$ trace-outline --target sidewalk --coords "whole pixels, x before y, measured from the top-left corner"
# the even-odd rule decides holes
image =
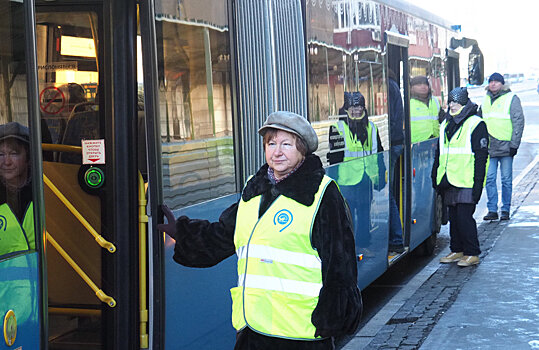
[[[441,264],[433,260],[427,267],[427,272],[432,273],[419,288],[412,290],[397,310],[382,327],[374,331],[367,326],[360,330],[343,349],[419,349],[423,350],[486,349],[539,349],[539,185],[539,163],[535,165],[513,190],[513,213],[510,221],[478,222],[478,233],[482,251],[480,265],[461,269],[455,264]],[[446,255],[450,251],[446,249],[440,255]]]
[[[535,186],[524,202],[514,214],[491,250],[459,293],[458,297],[451,307],[439,320],[420,349],[539,349],[539,231],[538,227],[539,207],[539,186]]]

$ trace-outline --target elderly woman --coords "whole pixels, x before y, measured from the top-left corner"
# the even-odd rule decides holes
[[[11,122],[0,126],[0,228],[3,234],[0,238],[0,255],[26,250],[35,249],[33,212],[32,205],[32,190],[29,163],[29,132],[28,128],[16,122]]]
[[[157,226],[176,240],[174,260],[180,264],[193,267],[210,267],[236,253],[238,256],[238,286],[231,290],[233,302],[232,323],[237,330],[236,349],[334,349],[334,337],[353,333],[358,325],[362,308],[361,296],[357,284],[357,270],[353,229],[347,205],[334,181],[326,176],[319,157],[312,153],[318,148],[317,134],[306,119],[294,113],[281,111],[270,114],[259,132],[263,139],[266,162],[246,183],[239,201],[224,211],[218,222],[190,219],[182,215],[174,224],[174,217],[168,208],[163,207],[168,223]]]

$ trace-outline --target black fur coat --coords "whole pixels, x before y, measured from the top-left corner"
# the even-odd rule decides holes
[[[333,337],[354,333],[359,323],[362,307],[361,295],[357,285],[357,267],[353,229],[348,207],[336,185],[333,181],[326,189],[316,216],[312,232],[312,246],[317,250],[322,262],[322,272],[323,286],[320,292],[318,304],[312,315],[312,322],[317,330],[316,334],[325,337]],[[193,267],[211,267],[235,253],[234,234],[238,202],[228,208],[222,213],[218,222],[211,223],[205,220],[197,220],[182,216],[176,221],[176,240],[174,260],[180,264]],[[320,160],[316,155],[308,155],[303,165],[287,178],[274,185],[269,181],[267,173],[267,163],[247,182],[242,194],[242,200],[246,201],[258,195],[262,195],[259,217],[263,215],[272,202],[281,194],[305,205],[313,204],[314,196],[325,173]],[[274,341],[282,342],[283,340],[265,336],[249,331],[249,339],[241,349],[266,348],[262,345]],[[298,345],[303,342],[285,340],[295,349],[302,349]],[[318,349],[313,342],[304,342],[309,344],[309,349]],[[332,347],[323,346],[322,340],[320,349],[327,349]]]

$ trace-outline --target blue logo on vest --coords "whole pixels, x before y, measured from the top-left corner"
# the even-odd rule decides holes
[[[278,231],[281,232],[291,224],[293,220],[293,216],[291,212],[290,211],[286,209],[282,209],[276,213],[273,220],[275,226],[276,225],[280,225],[284,226]]]
[[[5,216],[0,215],[0,232],[1,230],[6,231],[7,227],[7,218],[6,220]]]

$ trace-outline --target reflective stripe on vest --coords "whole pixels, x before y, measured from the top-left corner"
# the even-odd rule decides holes
[[[474,166],[474,155],[471,144],[471,136],[476,127],[483,120],[479,117],[474,115],[465,120],[461,127],[457,130],[448,142],[445,133],[445,128],[448,122],[444,120],[440,127],[440,132],[439,147],[440,151],[439,166],[437,170],[437,184],[439,184],[446,173],[448,182],[455,187],[466,188],[473,188]]]
[[[319,292],[322,286],[321,261],[317,251],[312,248],[311,232],[322,196],[332,179],[324,176],[311,206],[305,206],[281,194],[259,219],[258,214],[261,196],[257,196],[246,202],[241,199],[238,208],[234,238],[238,260],[238,287],[231,289],[233,304],[232,323],[238,331],[246,326],[262,334],[290,339],[313,340],[316,329],[311,321],[311,315],[318,302]]]
[[[338,171],[338,183],[341,185],[350,186],[359,183],[363,178],[365,171],[377,187],[379,181],[378,174],[378,156],[372,155],[377,153],[378,140],[377,142],[378,129],[373,122],[369,121],[367,132],[367,141],[365,146],[352,134],[347,124],[343,121],[339,121],[336,126],[340,135],[345,139],[344,162],[352,161],[346,164],[340,164]]]
[[[416,99],[410,99],[411,131],[411,142],[414,143],[426,140],[432,137],[437,137],[439,134],[439,129],[438,114],[440,109],[438,100],[434,97],[431,98],[428,106],[424,103]]]
[[[22,226],[14,214],[8,204],[6,203],[0,205],[0,255],[2,255],[14,252],[35,249],[34,219],[33,214],[33,205],[31,202],[26,210]]]
[[[514,93],[510,92],[498,97],[491,105],[491,97],[487,94],[484,99],[481,109],[482,109],[483,118],[487,126],[489,134],[499,140],[506,141],[510,141],[512,136],[512,124],[510,116],[510,108]]]
[[[368,123],[367,134],[366,144],[364,145],[357,139],[356,135],[353,135],[349,128],[348,124],[341,120],[340,119],[336,126],[339,133],[344,139],[345,143],[344,157],[344,161],[351,159],[368,155],[378,152],[377,147],[378,146],[377,139],[377,129],[373,122],[369,121]]]

